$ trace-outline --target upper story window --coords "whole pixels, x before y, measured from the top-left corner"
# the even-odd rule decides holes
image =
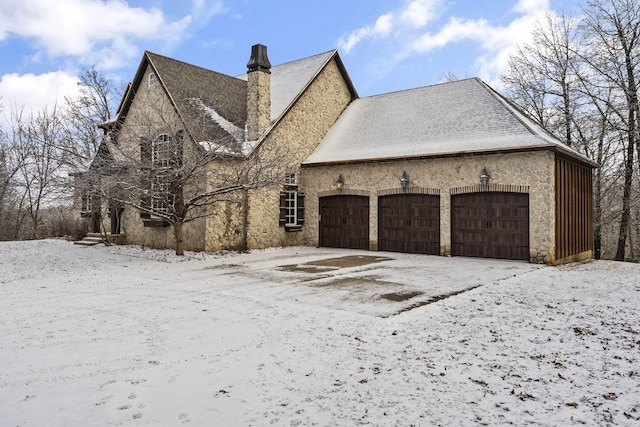
[[[171,166],[171,162],[173,159],[173,142],[171,136],[167,134],[162,134],[153,141],[152,148],[152,163],[153,167],[158,168],[166,168]]]
[[[154,73],[150,73],[148,76],[148,85],[149,87],[153,87],[155,84],[156,77]]]
[[[284,182],[285,186],[296,186],[298,185],[297,174],[295,173],[288,173],[285,175]]]

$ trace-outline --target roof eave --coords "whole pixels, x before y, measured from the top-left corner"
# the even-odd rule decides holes
[[[385,162],[403,160],[414,160],[440,158],[460,157],[465,156],[499,154],[525,152],[544,151],[546,150],[563,154],[570,157],[583,165],[593,168],[599,167],[598,164],[583,156],[577,157],[573,151],[564,149],[556,144],[541,145],[517,147],[495,149],[477,150],[473,150],[412,155],[396,156],[377,158],[350,159],[320,162],[302,162],[302,168],[309,167],[335,166],[342,165],[357,164],[369,162],[373,163],[378,162]]]

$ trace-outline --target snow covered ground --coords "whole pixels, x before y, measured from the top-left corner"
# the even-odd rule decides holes
[[[596,261],[557,267],[546,267],[517,262],[310,248],[273,249],[245,254],[190,254],[179,260],[169,252],[128,246],[82,248],[61,240],[0,243],[0,426],[129,426],[396,425],[640,425],[640,265]]]

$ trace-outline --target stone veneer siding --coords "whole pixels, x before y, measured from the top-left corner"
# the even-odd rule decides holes
[[[271,113],[270,96],[270,74],[265,71],[252,71],[247,74],[248,79],[247,102],[247,140],[252,141],[257,140],[270,126]]]
[[[303,168],[306,198],[306,221],[304,231],[305,244],[316,246],[319,240],[318,213],[320,196],[339,194],[335,187],[335,182],[339,174],[343,176],[345,184],[341,194],[351,194],[370,195],[370,250],[377,250],[378,234],[378,194],[400,192],[400,177],[405,170],[410,178],[411,191],[440,195],[440,239],[441,243],[440,254],[448,257],[451,253],[451,217],[450,206],[451,194],[480,191],[479,176],[484,166],[490,172],[490,191],[508,191],[529,193],[530,261],[534,263],[551,262],[554,251],[555,208],[554,195],[554,154],[549,151],[534,151],[530,152],[477,155],[422,159],[412,159],[317,166],[307,166]]]
[[[148,87],[148,77],[152,69],[148,66],[128,113],[126,120],[118,136],[118,144],[124,155],[131,159],[135,165],[140,161],[140,137],[154,139],[162,133],[174,134],[184,127],[177,115],[173,106],[158,82],[152,87]],[[121,222],[122,230],[126,236],[126,243],[147,246],[155,248],[175,249],[175,240],[173,227],[145,227],[138,210],[130,206],[125,206]],[[184,238],[184,249],[197,251],[205,249],[204,228],[204,220],[199,220],[185,224],[183,228]],[[185,155],[189,147],[185,145]],[[190,143],[185,139],[185,144]]]
[[[333,59],[323,69],[281,119],[275,124],[261,144],[262,154],[265,160],[277,163],[281,173],[299,172],[301,162],[311,154],[351,100],[351,94],[336,63]],[[306,243],[302,232],[288,232],[279,225],[279,193],[283,190],[283,186],[279,184],[264,188],[248,191],[244,201],[240,201],[229,212],[232,218],[213,217],[207,218],[205,249],[210,251],[243,247],[242,235],[247,248],[264,248],[278,246],[294,246]],[[304,193],[304,182],[300,179],[300,190]],[[246,219],[246,230],[242,230]]]

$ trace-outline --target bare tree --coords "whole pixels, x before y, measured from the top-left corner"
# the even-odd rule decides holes
[[[55,106],[52,110],[45,109],[36,113],[25,114],[23,110],[15,110],[11,113],[10,136],[11,140],[10,149],[14,163],[13,176],[18,199],[16,217],[14,238],[19,238],[24,218],[29,217],[31,224],[30,231],[27,236],[34,239],[38,237],[38,228],[41,223],[41,209],[48,204],[58,200],[64,189],[61,166],[59,147],[63,124]]]
[[[61,111],[64,115],[65,129],[66,133],[65,137],[61,142],[61,153],[64,157],[63,160],[71,171],[80,171],[86,169],[96,154],[104,133],[98,128],[99,124],[107,122],[115,115],[116,100],[121,96],[122,90],[103,74],[96,70],[95,66],[83,67],[78,77],[79,95],[72,97],[65,97],[65,103]]]
[[[122,131],[118,122],[112,124],[105,136],[104,144],[109,146],[110,155],[94,163],[85,177],[86,182],[92,181],[100,190],[100,196],[111,203],[125,204],[138,210],[146,221],[161,221],[173,227],[176,255],[184,255],[184,225],[216,214],[213,206],[224,203],[235,203],[239,210],[246,209],[247,191],[282,182],[286,166],[282,160],[283,156],[279,149],[272,147],[255,147],[244,139],[244,130],[232,123],[225,122],[213,109],[204,105],[197,99],[188,100],[192,107],[179,118],[173,112],[173,108],[165,98],[151,98],[144,100],[147,107],[145,117],[128,126],[126,131]],[[184,123],[189,123],[188,129]]]
[[[522,47],[510,59],[510,68],[502,78],[510,98],[557,137],[599,163],[601,168],[596,171],[594,183],[595,255],[598,259],[602,254],[603,242],[603,225],[615,221],[619,223],[616,241],[615,259],[624,260],[634,204],[632,194],[633,190],[634,154],[638,149],[638,116],[637,77],[640,58],[638,49],[640,18],[640,2],[636,0],[590,0],[583,8],[583,17],[579,24],[564,16],[547,15],[535,28],[532,42]]]
[[[583,10],[585,16],[582,26],[585,36],[585,53],[582,58],[602,79],[607,85],[621,94],[625,102],[619,104],[613,103],[614,112],[622,124],[624,151],[624,178],[620,224],[615,259],[624,261],[631,216],[631,206],[634,164],[634,155],[638,141],[638,123],[640,111],[638,101],[637,76],[640,70],[640,2],[636,0],[590,0]]]
[[[558,16],[549,12],[536,24],[533,30],[531,42],[519,47],[515,54],[510,56],[508,71],[500,77],[509,92],[512,99],[548,130],[569,146],[574,145],[572,128],[575,105],[574,99],[577,65],[575,48],[577,44],[576,21],[572,18],[564,15]]]

